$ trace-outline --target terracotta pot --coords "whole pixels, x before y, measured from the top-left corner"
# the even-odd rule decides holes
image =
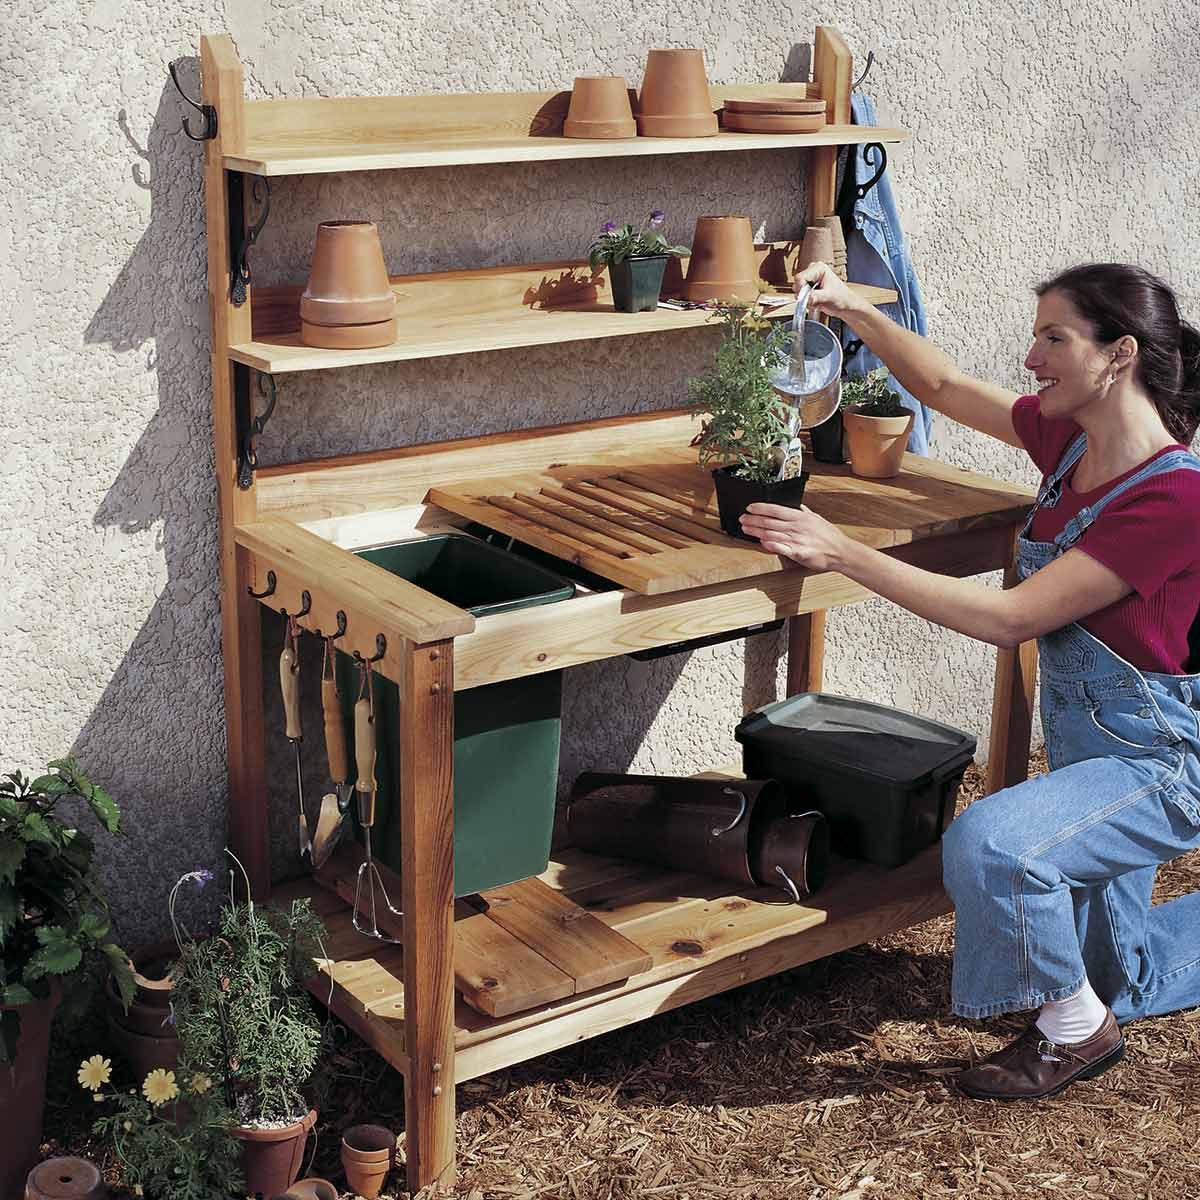
[[[832,257],[831,262],[834,266],[839,259],[844,265],[846,257],[846,247],[841,218],[835,214],[816,217],[812,225],[822,228],[828,229],[832,239]]]
[[[614,139],[629,138],[637,135],[637,126],[633,115],[628,86],[623,76],[579,76],[575,78],[568,112],[563,129],[564,136],[574,138]]]
[[[388,1173],[395,1163],[396,1153],[396,1134],[381,1125],[357,1125],[344,1132],[341,1149],[341,1159],[350,1188],[366,1200],[374,1200],[379,1194]]]
[[[855,475],[870,478],[888,478],[899,474],[908,436],[914,422],[914,414],[908,413],[902,417],[878,417],[862,414],[853,407],[844,411],[842,415],[847,437],[852,469]]]
[[[252,1196],[258,1193],[267,1198],[286,1191],[296,1180],[302,1166],[307,1140],[318,1116],[314,1108],[301,1120],[282,1128],[235,1127],[231,1132],[242,1143],[241,1164],[245,1179],[246,1194]]]
[[[392,344],[397,339],[397,328],[394,319],[380,322],[364,324],[350,324],[341,326],[312,324],[305,321],[301,321],[301,340],[305,345],[317,348],[349,349],[377,348]]]
[[[396,298],[390,287],[377,227],[374,223],[363,221],[332,221],[318,224],[309,277],[300,301],[301,325],[318,326],[377,325],[390,320],[394,315]]]
[[[161,1037],[174,1036],[173,1027],[169,1022],[171,1011],[169,1007],[142,1003],[135,999],[126,1011],[123,1005],[113,979],[110,975],[105,982],[105,994],[108,1011],[115,1023],[132,1032],[149,1037]]]
[[[156,1035],[142,1034],[128,1028],[110,1012],[107,1019],[110,1037],[115,1050],[130,1066],[139,1085],[148,1073],[159,1068],[173,1072],[178,1064],[179,1040],[173,1026],[167,1026],[163,1033]]]
[[[333,1184],[321,1178],[315,1177],[309,1177],[296,1182],[286,1191],[273,1198],[273,1200],[338,1200],[339,1191]]]
[[[42,1131],[48,1048],[52,1019],[61,997],[61,988],[53,982],[49,998],[18,1006],[0,1005],[0,1012],[17,1011],[20,1017],[20,1029],[14,1063],[0,1067],[0,1174],[0,1199],[17,1198],[28,1173],[37,1160]]]
[[[758,263],[754,248],[750,219],[744,216],[701,216],[696,223],[683,293],[686,299],[697,301],[721,299],[728,300],[754,300],[758,294]]]
[[[134,970],[134,980],[136,989],[135,1002],[145,1005],[166,1008],[170,1004],[173,985],[169,972],[179,956],[179,948],[173,940],[168,939],[150,944],[135,951],[130,955]]]
[[[829,230],[820,226],[809,226],[806,230],[797,260],[797,271],[801,271],[814,262],[823,262],[830,265],[833,257],[833,237]]]
[[[649,137],[694,137],[715,136],[718,131],[718,122],[709,90],[702,49],[651,49],[648,54],[641,90],[636,121],[639,134]]]
[[[47,1160],[34,1167],[27,1178],[24,1195],[25,1200],[104,1200],[109,1194],[98,1169],[88,1160],[76,1157],[55,1157]]]

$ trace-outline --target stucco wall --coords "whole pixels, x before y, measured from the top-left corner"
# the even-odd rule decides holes
[[[621,71],[635,83],[651,45],[704,45],[713,83],[762,82],[804,63],[815,24],[839,25],[857,54],[881,52],[867,89],[913,140],[892,154],[894,176],[935,339],[967,369],[1021,389],[1034,281],[1080,259],[1133,259],[1173,281],[1192,320],[1200,316],[1200,219],[1193,204],[1200,32],[1187,6],[1160,0],[1069,7],[1012,3],[859,3],[851,7],[685,1],[652,10],[620,0],[596,8],[553,0],[496,4],[203,2],[182,6],[100,0],[35,7],[21,0],[4,19],[0,271],[0,462],[0,633],[0,761],[31,770],[70,747],[123,804],[129,838],[105,863],[128,938],[161,928],[166,890],[180,871],[217,861],[224,838],[224,756],[200,149],[175,133],[185,111],[166,78],[167,61],[196,54],[200,32],[230,32],[245,65],[249,97],[565,88],[577,71]],[[805,157],[800,151],[413,171],[279,181],[256,265],[261,281],[303,280],[314,222],[364,212],[382,225],[390,269],[405,272],[575,256],[601,221],[663,207],[681,239],[702,211],[747,211],[768,237],[792,236],[802,227]],[[261,453],[272,462],[677,404],[713,342],[700,331],[287,378]],[[766,638],[642,665],[622,658],[567,674],[563,777],[589,766],[680,773],[736,757],[730,730],[741,712],[776,696],[782,668],[780,639]],[[831,614],[826,665],[830,689],[909,707],[987,736],[993,652],[877,602]],[[940,420],[934,451],[951,462],[1028,484],[1034,478],[1019,454]],[[292,845],[289,776],[282,772],[273,797],[285,860]],[[314,786],[320,781],[319,738],[308,740]],[[267,657],[278,655],[278,629],[267,627]]]

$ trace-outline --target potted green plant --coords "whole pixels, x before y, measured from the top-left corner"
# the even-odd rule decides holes
[[[890,377],[886,367],[880,366],[861,378],[848,380],[843,385],[843,409],[842,415],[853,474],[870,478],[889,478],[899,473],[908,437],[915,415],[901,403],[899,395],[888,386]],[[845,399],[850,391],[850,401]]]
[[[812,428],[810,433],[814,458],[820,462],[831,464],[844,464],[850,461],[842,413],[848,408],[870,402],[882,391],[886,391],[887,373],[886,368],[878,368],[864,376],[843,375],[838,408],[826,421]]]
[[[589,251],[589,263],[593,272],[607,264],[615,309],[622,312],[653,311],[657,306],[668,257],[687,255],[690,247],[670,244],[661,230],[666,218],[662,210],[653,210],[639,228],[629,224],[620,226],[610,221],[605,224]]]
[[[284,909],[231,898],[222,908],[215,934],[203,940],[181,940],[179,958],[173,973],[173,1006],[180,1042],[180,1061],[185,1072],[201,1072],[215,1081],[238,1123],[232,1134],[241,1141],[241,1160],[247,1192],[273,1196],[286,1190],[299,1176],[306,1140],[318,1116],[306,1100],[304,1090],[315,1070],[322,1033],[321,1025],[302,982],[313,970],[324,927],[305,898]]]
[[[82,798],[108,834],[120,832],[119,807],[104,790],[90,782],[73,756],[49,763],[49,773],[30,780],[17,771],[0,779],[0,1130],[0,1197],[15,1193],[36,1159],[41,1133],[50,1025],[59,1003],[69,1016],[85,1008],[104,962],[111,968],[120,997],[127,1004],[133,995],[132,973],[125,953],[110,937],[110,913],[94,870],[92,839],[58,811],[67,798]]]
[[[788,450],[792,404],[771,385],[772,367],[778,357],[787,330],[765,321],[757,305],[728,304],[714,306],[714,313],[722,323],[723,333],[712,367],[702,375],[688,380],[689,396],[703,425],[692,444],[697,447],[701,466],[719,465],[713,471],[722,528],[731,536],[753,540],[741,530],[739,519],[749,504],[760,501],[799,508],[808,476],[805,471],[780,479]]]

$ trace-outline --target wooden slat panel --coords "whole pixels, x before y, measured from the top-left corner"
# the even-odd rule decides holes
[[[646,553],[652,554],[675,547],[638,531],[629,517],[609,508],[614,517],[608,517],[601,505],[591,503],[564,490],[543,488],[536,494],[518,493],[519,498],[537,507],[581,526],[594,528],[633,554]]]
[[[611,503],[598,500],[587,494],[589,490],[596,491],[587,484],[573,481],[561,488],[545,487],[540,493],[547,498],[558,499],[624,527],[656,543],[658,549],[669,547],[680,548],[691,544],[694,540],[674,531],[666,524],[650,515],[635,515],[635,509],[624,510]]]
[[[567,535],[572,544],[583,543],[617,559],[629,559],[635,557],[635,553],[627,546],[592,528],[543,508],[530,495],[519,493],[513,496],[501,495],[486,497],[489,504],[524,517],[528,520]]]
[[[647,495],[644,491],[614,476],[568,482],[563,486],[586,495],[594,494],[613,506],[622,507],[631,514],[640,515],[688,537],[691,541],[709,544],[724,544],[728,537],[719,529],[719,522],[704,522],[682,514],[686,511],[681,505],[672,512],[667,505],[658,503],[660,498]]]

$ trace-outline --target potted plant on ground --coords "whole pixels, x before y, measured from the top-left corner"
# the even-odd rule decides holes
[[[322,1027],[301,981],[313,972],[323,927],[307,900],[297,900],[287,909],[231,899],[221,910],[217,931],[207,939],[182,941],[174,976],[173,1001],[183,1070],[209,1075],[239,1122],[232,1134],[241,1141],[241,1161],[248,1192],[273,1196],[286,1190],[298,1177],[307,1138],[318,1116],[303,1095],[316,1067]]]
[[[690,247],[670,244],[661,230],[666,214],[655,209],[637,229],[631,223],[620,226],[610,221],[605,224],[589,251],[589,263],[593,272],[607,264],[615,309],[622,312],[636,312],[656,309],[668,257],[687,255]]]
[[[753,540],[743,533],[738,520],[749,504],[761,501],[799,508],[808,474],[799,470],[789,475],[786,464],[799,462],[791,454],[789,422],[794,408],[771,384],[772,370],[788,330],[771,326],[755,305],[717,305],[714,311],[723,324],[723,336],[711,369],[687,382],[696,413],[703,421],[700,433],[693,440],[702,466],[720,463],[713,472],[722,529],[731,536]]]
[[[914,417],[913,412],[903,406],[897,393],[888,387],[889,375],[886,367],[878,367],[860,379],[847,380],[843,387],[843,401],[849,389],[854,399],[841,414],[845,428],[852,469],[855,475],[871,478],[888,478],[898,474]]]
[[[110,939],[110,914],[94,871],[92,839],[58,812],[60,803],[70,797],[82,798],[108,834],[118,834],[120,821],[117,805],[103,789],[90,783],[73,756],[49,763],[50,772],[31,781],[17,771],[0,780],[0,1131],[0,1197],[16,1192],[36,1159],[41,1133],[50,1024],[59,1003],[71,1015],[87,1005],[101,962],[110,965],[120,998],[127,1004],[133,995],[132,975],[125,952]]]

